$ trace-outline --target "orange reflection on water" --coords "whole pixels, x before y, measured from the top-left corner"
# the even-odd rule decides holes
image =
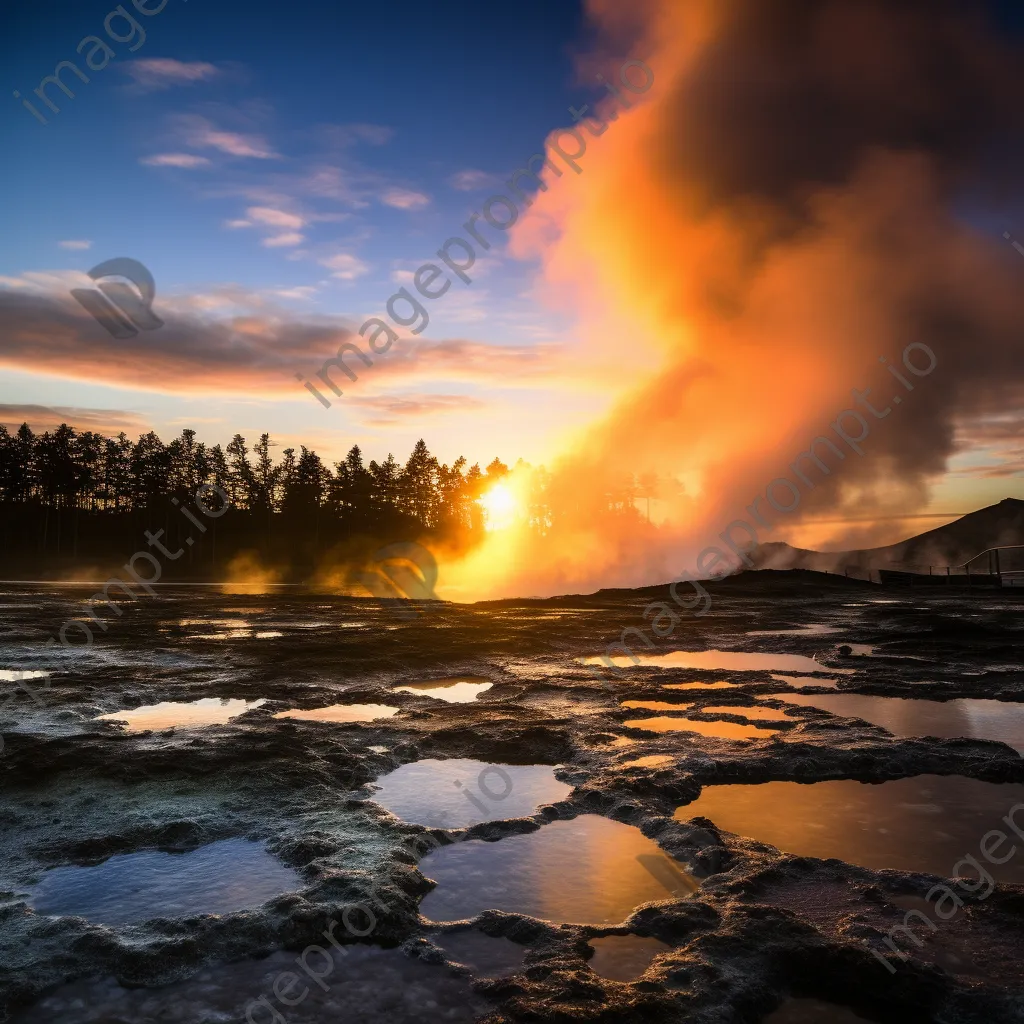
[[[364,722],[384,718],[389,718],[398,713],[400,708],[375,704],[363,704],[345,705],[337,704],[325,707],[310,709],[291,709],[274,715],[274,719],[298,719],[341,723]]]
[[[481,677],[468,676],[415,682],[394,687],[394,692],[402,692],[425,696],[451,703],[468,703],[474,701],[482,693],[492,687],[493,683]]]
[[[664,684],[662,688],[673,690],[710,689],[732,689],[740,685],[736,683],[724,681],[709,683],[697,682],[674,684]]]
[[[621,706],[632,709],[672,711],[682,711],[693,706],[692,703],[675,703],[659,701],[651,701],[636,700],[623,702]]]
[[[106,720],[125,724],[128,733],[175,728],[199,727],[226,723],[231,719],[262,705],[264,700],[247,701],[239,699],[205,698],[190,703],[176,702],[164,702],[127,711],[115,712],[98,716],[96,720]]]
[[[727,739],[751,739],[764,738],[777,734],[778,730],[768,729],[720,721],[713,722],[697,721],[684,718],[672,718],[663,716],[644,719],[630,720],[622,723],[627,727],[658,733],[681,731],[698,733],[703,736]]]
[[[788,720],[784,710],[780,710],[764,707],[728,706],[705,707],[701,709],[702,713],[711,714],[728,714],[737,715],[751,720],[776,722],[784,722]]]

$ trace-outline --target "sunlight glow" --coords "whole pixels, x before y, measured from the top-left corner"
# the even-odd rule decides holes
[[[492,531],[506,529],[514,524],[519,506],[518,500],[510,488],[502,483],[497,483],[477,499],[485,514],[485,530]]]

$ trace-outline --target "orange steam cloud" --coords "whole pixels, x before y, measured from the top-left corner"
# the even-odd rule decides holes
[[[452,596],[550,593],[659,582],[695,565],[694,558],[776,478],[796,479],[789,464],[846,409],[860,409],[872,427],[862,456],[851,451],[802,489],[799,510],[767,515],[790,533],[805,513],[863,516],[916,510],[954,450],[956,428],[982,412],[1019,407],[1024,381],[1019,339],[1024,326],[1024,266],[1001,238],[1003,217],[1021,188],[1024,90],[1020,58],[980,16],[952,2],[846,0],[590,0],[589,11],[617,58],[590,55],[582,64],[614,79],[626,49],[654,69],[654,87],[624,110],[610,98],[599,107],[609,129],[590,139],[581,174],[552,175],[513,234],[513,252],[541,258],[543,294],[577,313],[580,371],[606,386],[614,398],[608,414],[575,437],[552,468],[545,496],[558,524],[541,540],[525,530],[493,538],[471,557],[440,575]],[[936,371],[907,394],[878,359],[900,366],[907,345],[928,345],[938,360]],[[627,476],[659,478],[656,525],[647,523],[642,500],[616,509],[614,496]],[[868,387],[874,408],[893,411],[876,420],[851,392]]]

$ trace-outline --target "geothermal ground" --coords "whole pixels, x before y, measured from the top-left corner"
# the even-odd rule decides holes
[[[0,1005],[15,1022],[238,1022],[415,1021],[968,1022],[1024,1022],[1024,670],[1020,613],[1024,594],[892,589],[809,573],[762,572],[712,585],[713,609],[702,618],[683,611],[673,633],[604,685],[585,663],[643,620],[648,602],[670,600],[664,589],[411,610],[284,589],[265,596],[224,596],[212,588],[166,587],[110,616],[94,647],[73,654],[44,647],[94,589],[6,586],[0,656],[9,694],[1,709]]]

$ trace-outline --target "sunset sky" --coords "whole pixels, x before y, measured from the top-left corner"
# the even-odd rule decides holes
[[[880,356],[898,363],[904,344],[932,339],[941,366],[883,427],[854,474],[817,492],[801,514],[831,524],[799,535],[809,541],[887,541],[935,524],[922,519],[906,530],[898,515],[964,512],[1022,491],[1024,260],[1001,235],[1024,238],[1022,21],[1017,4],[969,5],[984,16],[968,32],[950,21],[957,4],[749,3],[526,0],[511,7],[480,3],[275,4],[170,0],[158,14],[134,16],[147,38],[115,22],[114,60],[84,83],[65,71],[75,99],[49,89],[61,112],[53,114],[32,92],[61,60],[75,60],[79,39],[103,33],[110,3],[57,0],[5,10],[1,48],[9,97],[0,110],[6,157],[0,166],[6,243],[0,253],[0,422],[172,435],[189,425],[210,443],[269,430],[282,447],[304,443],[335,460],[357,442],[370,458],[404,457],[420,436],[440,458],[555,464],[579,450],[609,471],[659,472],[680,482],[685,498],[656,512],[673,523],[672,558],[688,525],[708,529],[763,487],[850,402],[851,388],[879,387]],[[486,229],[493,248],[430,309],[428,329],[402,339],[326,410],[294,378],[313,375],[346,331],[383,312],[387,300],[503,183],[586,103],[608,114],[612,101],[595,75],[614,76],[627,58],[649,60],[655,86],[590,142],[579,175],[563,173],[508,233]],[[152,271],[163,329],[114,340],[68,295],[92,265],[114,257],[134,257]],[[10,94],[17,89],[49,118],[45,127]],[[819,114],[805,99],[825,92],[836,106]]]

